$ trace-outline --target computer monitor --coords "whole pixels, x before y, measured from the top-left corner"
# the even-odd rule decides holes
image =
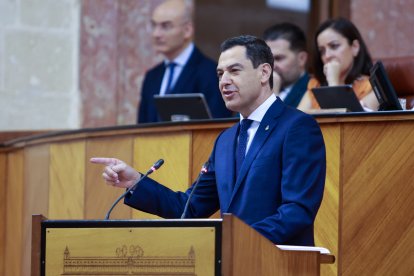
[[[377,61],[370,71],[370,82],[376,96],[378,100],[380,105],[379,107],[379,111],[394,110],[402,110],[402,108],[395,91],[390,80],[389,79],[385,69],[381,61]]]
[[[202,119],[211,119],[212,117],[211,113],[208,106],[207,102],[203,94],[199,93],[185,93],[183,94],[174,94],[158,95],[154,95],[154,99],[157,110],[160,117],[161,121],[184,121]]]

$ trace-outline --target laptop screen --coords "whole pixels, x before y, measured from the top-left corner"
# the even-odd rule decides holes
[[[202,119],[211,119],[212,117],[209,108],[205,99],[204,94],[200,93],[189,93],[187,94],[169,94],[161,96],[162,95],[154,95],[154,99],[157,110],[161,120],[164,121],[184,121]]]

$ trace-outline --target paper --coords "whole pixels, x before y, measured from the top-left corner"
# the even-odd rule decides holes
[[[330,251],[326,248],[320,247],[306,246],[302,246],[284,245],[276,245],[279,249],[283,250],[302,251],[318,251],[322,254],[330,254]]]

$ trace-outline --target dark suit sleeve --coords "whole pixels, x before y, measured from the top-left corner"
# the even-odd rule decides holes
[[[253,224],[251,226],[275,243],[282,244],[289,244],[292,239],[296,239],[304,233],[313,233],[313,223],[322,200],[325,180],[326,166],[325,148],[322,135],[319,127],[314,119],[309,116],[302,116],[291,125],[284,140],[282,161],[281,204],[273,215],[269,216],[264,219]]]
[[[149,178],[139,183],[137,188],[132,194],[128,194],[125,198],[124,203],[136,209],[149,213],[157,215],[164,218],[180,218],[187,200],[194,186],[194,184],[185,192],[175,192],[168,188]],[[190,204],[186,214],[186,218],[207,218],[216,212],[219,208],[218,198],[216,189],[214,172],[210,172],[203,175],[197,187],[197,193],[195,193],[191,199],[191,203],[197,203],[195,204]]]

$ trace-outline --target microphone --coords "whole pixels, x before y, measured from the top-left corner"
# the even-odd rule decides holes
[[[197,186],[200,180],[201,176],[208,172],[208,165],[209,165],[208,161],[204,163],[197,178],[193,188],[186,202],[184,209],[180,218],[183,219],[185,218],[190,201],[193,194],[196,189]]]
[[[125,191],[122,195],[118,197],[116,201],[113,203],[111,207],[107,213],[105,217],[105,220],[108,220],[111,213],[113,209],[121,199],[122,199],[131,191],[135,189],[140,182],[142,180],[152,173],[158,169],[164,164],[164,160],[162,159],[160,159],[156,162],[155,162],[149,170],[132,186]]]

